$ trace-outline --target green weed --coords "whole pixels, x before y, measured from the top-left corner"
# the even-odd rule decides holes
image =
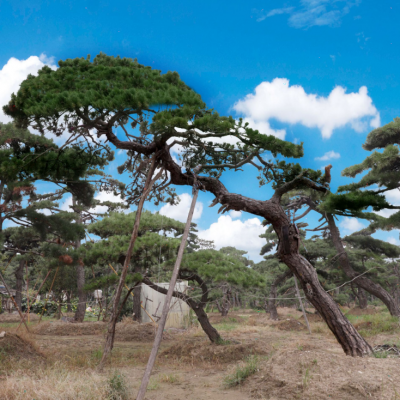
[[[246,379],[250,376],[258,371],[258,365],[259,361],[256,356],[249,356],[245,361],[244,365],[238,365],[234,373],[225,377],[224,382],[224,386],[227,388],[233,387],[239,385]]]
[[[126,383],[124,375],[119,372],[120,371],[115,370],[108,380],[107,383],[108,388],[107,393],[107,400],[124,400],[128,398],[128,392]]]

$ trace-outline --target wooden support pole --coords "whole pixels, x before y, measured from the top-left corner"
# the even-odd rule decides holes
[[[300,293],[299,291],[297,279],[295,275],[293,275],[294,279],[297,296],[299,300],[300,304],[307,327],[310,334],[311,334],[311,331],[308,319],[304,308],[303,303],[301,299]]]
[[[4,279],[2,274],[0,272],[0,278],[2,281],[11,299],[19,314],[21,319],[24,324],[27,331],[28,332],[30,332],[28,327],[21,312],[21,311],[18,306],[7,285]]]
[[[42,310],[42,311],[38,324],[40,324],[42,319],[42,317],[44,313],[45,309],[47,305],[47,298],[46,296],[45,304]],[[59,266],[58,266],[56,271],[50,288],[49,293],[52,291],[52,288],[54,284],[59,268]]]
[[[35,302],[38,295],[39,294],[41,289],[46,281],[51,271],[52,270],[49,270],[44,280],[40,286],[34,297],[34,300]],[[18,331],[18,330],[20,327],[23,321],[21,321],[16,331]],[[25,313],[24,320],[25,318],[25,317],[27,313]],[[28,313],[29,311],[29,307],[27,311]],[[30,305],[29,306],[30,308]]]
[[[190,228],[196,202],[198,195],[198,189],[194,185],[193,193],[193,197],[184,232],[179,249],[176,261],[165,300],[161,317],[158,323],[158,327],[153,346],[138,394],[136,400],[144,400],[151,373],[154,365],[161,341],[168,314],[169,308],[176,283],[184,251]]]
[[[103,354],[102,358],[98,367],[98,371],[102,371],[110,353],[113,347],[115,334],[115,325],[117,324],[119,304],[122,292],[129,266],[135,242],[138,236],[140,223],[141,214],[142,212],[144,203],[154,184],[161,176],[163,172],[163,168],[158,172],[154,178],[153,177],[157,163],[156,155],[154,155],[149,169],[144,187],[138,206],[136,213],[134,225],[129,245],[127,251],[119,282],[116,290],[106,337]]]

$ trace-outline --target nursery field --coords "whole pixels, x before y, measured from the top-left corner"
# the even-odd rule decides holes
[[[400,345],[400,329],[398,320],[378,308],[344,310],[348,318],[373,347],[383,345],[372,357],[354,358],[346,356],[324,323],[317,315],[309,314],[312,334],[308,333],[301,313],[292,308],[278,308],[279,321],[271,321],[265,313],[252,310],[237,310],[223,318],[217,313],[210,314],[210,321],[218,330],[225,341],[220,345],[211,345],[201,329],[195,326],[187,330],[169,329],[165,331],[164,338],[146,395],[147,400],[184,400],[309,399],[313,400],[332,399],[400,399],[400,360],[396,350]],[[5,331],[5,336],[0,339],[0,399],[11,399],[134,399],[151,349],[155,329],[152,324],[139,324],[126,320],[117,324],[116,341],[110,362],[103,373],[97,373],[96,367],[101,357],[106,324],[101,322],[87,322],[76,324],[47,320],[38,325],[36,319],[30,323],[31,334],[25,333],[21,327],[16,335],[16,323],[0,319],[0,332]]]

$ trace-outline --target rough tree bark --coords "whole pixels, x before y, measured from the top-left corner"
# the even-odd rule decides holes
[[[67,312],[72,312],[71,297],[71,291],[69,290],[65,292],[66,294],[67,310]]]
[[[360,287],[358,287],[358,291],[359,307],[361,309],[366,309],[368,305],[368,299],[365,291]]]
[[[222,317],[226,317],[228,314],[229,310],[231,306],[231,300],[230,302],[231,292],[229,287],[226,283],[222,288],[223,295],[220,303],[217,299],[216,304],[218,309],[221,314]]]
[[[83,322],[85,317],[86,309],[86,300],[87,296],[84,290],[85,280],[85,274],[84,265],[81,261],[76,265],[77,275],[77,284],[78,302],[77,307],[74,318],[76,322]],[[75,248],[78,249],[81,245],[80,239],[75,241]],[[82,224],[82,219],[80,213],[77,219],[77,224]],[[73,207],[77,204],[75,197],[73,195]]]
[[[354,282],[358,287],[363,289],[374,296],[380,299],[388,309],[391,315],[394,316],[400,317],[400,309],[391,295],[383,288],[378,284],[374,282],[364,275],[354,280]],[[332,214],[326,214],[327,220],[333,243],[337,252],[339,255],[339,261],[346,275],[351,279],[356,278],[359,274],[351,267],[350,261],[342,243],[339,231],[337,227]]]
[[[142,321],[141,302],[140,297],[142,288],[140,284],[136,286],[135,286],[134,290],[133,305],[133,311],[134,315],[133,316],[133,320],[138,322],[141,323]]]
[[[24,279],[23,278],[25,262],[25,260],[21,259],[17,268],[15,271],[16,284],[16,288],[15,301],[20,311],[21,309],[22,311],[22,295]]]
[[[315,269],[306,259],[299,254],[299,235],[296,225],[292,225],[289,218],[285,213],[280,203],[282,195],[302,185],[326,194],[327,188],[312,181],[300,175],[290,182],[286,183],[276,190],[272,198],[265,201],[258,200],[229,192],[219,179],[207,176],[198,176],[197,178],[204,190],[214,194],[215,198],[211,205],[221,204],[220,212],[224,213],[231,210],[248,212],[263,218],[272,225],[279,239],[278,254],[280,258],[298,278],[307,298],[325,321],[337,339],[346,354],[354,356],[360,356],[370,353],[372,349],[345,317],[338,306],[322,287],[320,283]],[[112,130],[112,125],[105,129],[101,127],[101,132],[105,134],[108,140],[119,149],[125,149],[149,156],[157,152],[158,158],[162,161],[163,167],[170,172],[170,184],[175,185],[187,185],[194,186],[195,180],[193,173],[184,173],[181,168],[173,159],[169,151],[169,147],[166,142],[168,138],[146,145],[134,142],[119,140]]]

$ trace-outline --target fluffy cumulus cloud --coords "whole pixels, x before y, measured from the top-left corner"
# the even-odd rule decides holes
[[[243,212],[239,211],[232,210],[229,212],[229,216],[230,215],[232,219],[236,219],[241,217],[242,213]]]
[[[327,97],[306,92],[302,86],[289,84],[289,80],[284,78],[276,78],[270,82],[263,82],[257,86],[254,93],[248,95],[234,105],[234,109],[240,114],[254,127],[264,128],[260,132],[284,138],[285,130],[274,131],[269,124],[269,120],[275,119],[283,123],[304,125],[309,128],[319,128],[324,139],[330,138],[335,129],[350,125],[355,131],[360,132],[370,127],[375,128],[380,126],[380,115],[372,101],[365,86],[361,87],[358,92],[346,93],[346,89],[340,86],[335,87]]]
[[[316,157],[315,160],[325,161],[333,159],[337,159],[340,158],[340,154],[335,152],[336,151],[328,151],[330,152],[326,152],[323,156],[320,157]]]
[[[347,235],[365,228],[365,225],[361,223],[358,219],[354,218],[346,217],[340,222],[339,226],[343,229],[345,234]]]
[[[169,204],[164,205],[160,210],[160,214],[168,217],[182,222],[186,222],[190,207],[192,199],[191,195],[187,193],[182,193],[184,194],[179,195],[180,201],[178,205],[172,206]],[[197,220],[201,217],[203,209],[203,205],[201,202],[197,202],[195,208],[193,216],[193,220]]]
[[[25,60],[19,60],[15,58],[10,58],[0,71],[0,122],[6,123],[12,120],[2,112],[2,107],[7,104],[10,99],[12,93],[16,93],[17,92],[22,81],[26,79],[29,74],[36,75],[38,71],[46,65],[55,70],[56,66],[53,58],[48,58],[43,54],[39,56],[31,56]]]
[[[211,224],[208,229],[199,231],[199,237],[208,240],[213,240],[216,248],[219,249],[226,246],[232,246],[247,251],[251,259],[258,260],[262,258],[258,255],[265,242],[266,241],[258,236],[265,232],[265,227],[263,227],[259,219],[255,218],[249,219],[242,221],[238,219],[234,220],[230,215],[224,215],[219,217],[217,222]]]

